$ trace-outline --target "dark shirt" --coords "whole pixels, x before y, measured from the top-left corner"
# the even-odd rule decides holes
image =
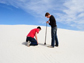
[[[51,15],[49,19],[50,21],[49,25],[52,27],[56,27],[57,25],[56,26],[56,21],[53,15]]]

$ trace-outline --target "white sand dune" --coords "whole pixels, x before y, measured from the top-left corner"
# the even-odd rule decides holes
[[[40,33],[38,34],[39,44],[38,46],[31,46],[29,47],[25,46],[25,42],[26,36],[30,30],[38,26],[26,25],[0,25],[0,63],[84,63],[84,32],[80,31],[74,31],[62,29],[58,29],[58,35],[59,43],[59,47],[51,48],[46,47],[48,46],[42,45],[44,44],[45,32],[45,27],[42,26],[42,29]],[[47,45],[50,45],[51,43],[51,29],[52,28],[48,27],[47,40]]]

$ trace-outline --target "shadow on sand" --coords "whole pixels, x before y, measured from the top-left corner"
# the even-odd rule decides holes
[[[37,44],[43,46],[47,47],[49,45],[45,45],[42,43]]]
[[[21,44],[26,46],[26,42],[21,42],[23,43]],[[47,46],[41,43],[37,44],[43,46]]]
[[[21,44],[26,46],[26,42],[24,42]]]

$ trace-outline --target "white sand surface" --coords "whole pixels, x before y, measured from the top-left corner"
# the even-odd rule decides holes
[[[84,32],[82,31],[75,31],[62,29],[58,29],[58,33],[59,47],[51,48],[49,48],[46,46],[51,44],[51,29],[52,28],[48,27],[47,36],[47,45],[43,45],[45,40],[44,41],[45,37],[45,27],[43,26],[42,25],[42,29],[38,35],[38,37],[39,45],[37,46],[32,46],[28,47],[26,46],[25,45],[26,36],[30,30],[37,27],[38,26],[28,25],[0,25],[0,63],[84,63]]]

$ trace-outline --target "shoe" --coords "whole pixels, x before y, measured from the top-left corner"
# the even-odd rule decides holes
[[[58,47],[58,45],[54,45],[57,47]]]
[[[50,48],[55,48],[52,46],[47,46]]]
[[[30,41],[28,41],[27,44],[28,48],[30,45]]]

